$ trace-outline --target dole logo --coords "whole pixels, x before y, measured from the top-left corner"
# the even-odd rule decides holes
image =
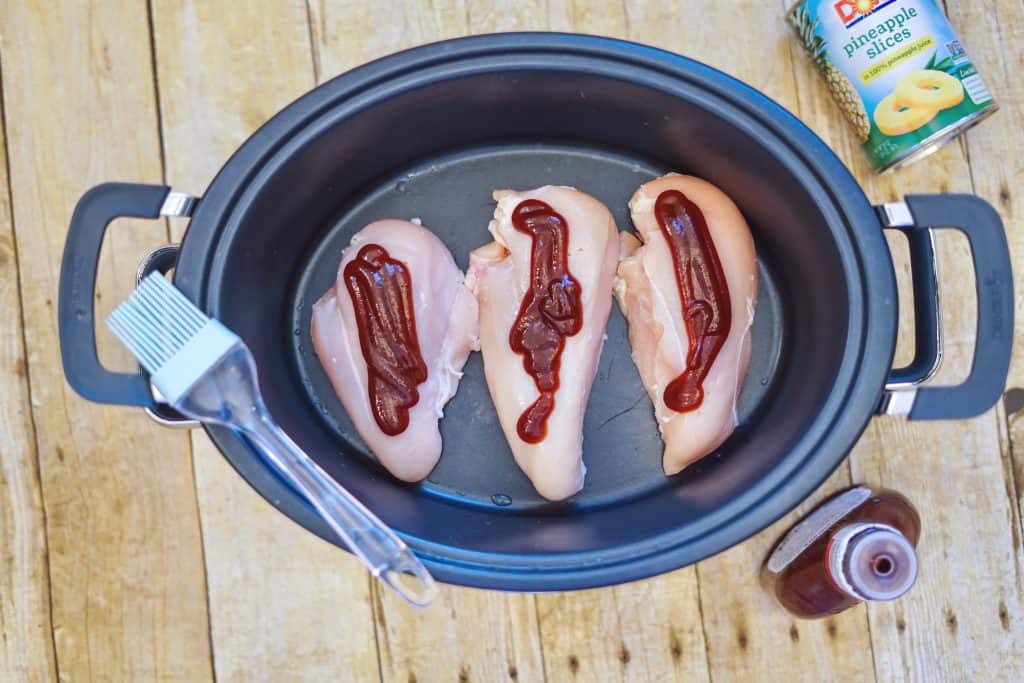
[[[837,14],[844,25],[848,25],[851,23],[872,13],[881,0],[839,0],[832,5]]]

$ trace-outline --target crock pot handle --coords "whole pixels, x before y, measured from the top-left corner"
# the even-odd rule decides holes
[[[893,390],[914,387],[929,379],[940,367],[942,356],[941,326],[939,320],[938,272],[936,262],[933,231],[926,229],[918,229],[913,226],[893,226],[906,236],[911,267],[915,324],[915,351],[912,361],[904,367],[892,369],[886,384],[886,389]]]
[[[881,209],[887,226],[906,230],[908,234],[927,231],[931,228],[954,228],[964,233],[969,241],[974,265],[977,302],[977,325],[975,350],[969,375],[963,383],[955,386],[927,386],[895,387],[888,385],[881,409],[888,414],[905,415],[912,419],[959,419],[977,416],[993,406],[1004,390],[1009,368],[1013,337],[1013,282],[1008,246],[1002,222],[998,214],[990,204],[975,195],[944,194],[940,195],[909,195],[904,201],[884,205]]]
[[[73,212],[65,245],[59,282],[58,322],[62,361],[67,381],[74,390],[87,399],[102,403],[142,406],[152,406],[154,402],[147,379],[141,373],[120,373],[107,370],[99,361],[96,344],[94,296],[100,250],[108,225],[118,217],[157,218],[164,215],[189,215],[195,199],[171,190],[168,186],[121,183],[105,183],[92,188],[81,197]]]

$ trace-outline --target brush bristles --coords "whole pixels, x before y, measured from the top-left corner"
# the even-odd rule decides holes
[[[149,373],[154,374],[197,334],[209,319],[159,273],[153,273],[144,279],[126,301],[119,305],[106,320],[106,324],[135,356]]]

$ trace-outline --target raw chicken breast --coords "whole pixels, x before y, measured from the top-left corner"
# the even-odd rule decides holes
[[[750,353],[750,331],[757,294],[757,274],[754,244],[746,222],[734,203],[712,184],[691,176],[670,174],[640,186],[629,203],[638,238],[625,232],[620,235],[621,255],[615,286],[616,299],[628,320],[633,359],[653,403],[657,420],[665,446],[663,464],[666,474],[673,475],[714,450],[725,441],[737,425],[736,400],[746,372]],[[708,312],[707,301],[697,299],[690,305],[691,325],[707,325],[709,339],[714,325],[728,321],[728,335],[714,347],[700,343],[692,356],[673,254],[656,216],[656,202],[662,194],[673,190],[684,195],[664,195],[678,202],[691,201],[702,213],[721,268],[717,269],[691,252],[687,258],[696,257],[690,276],[691,287],[708,289],[723,274],[730,304],[715,316]],[[709,353],[712,359],[703,380],[699,380],[702,353],[706,364]],[[682,412],[669,407],[666,400],[685,405]]]
[[[450,252],[435,234],[415,223],[401,220],[381,220],[362,228],[343,252],[335,285],[313,306],[312,336],[316,353],[355,428],[377,458],[396,478],[411,482],[422,480],[434,468],[441,454],[442,442],[438,424],[445,404],[454,396],[468,355],[478,344],[478,306]],[[354,304],[350,279],[359,286],[358,272],[345,268],[356,259],[370,279],[363,281],[365,290],[384,282],[404,265],[408,277],[391,288],[392,298],[361,309]],[[357,320],[363,311],[368,343],[386,344],[386,339],[415,334],[420,354],[396,344],[383,347],[372,373],[363,352]],[[399,386],[402,375],[413,378],[404,394]],[[383,410],[388,419],[382,425],[375,410]],[[407,323],[407,306],[411,305],[414,325]]]
[[[593,198],[570,187],[548,186],[525,192],[504,190],[493,193],[498,205],[488,229],[495,240],[471,253],[467,284],[477,297],[480,309],[480,339],[489,391],[516,461],[542,496],[552,500],[566,499],[583,486],[582,431],[584,413],[598,364],[611,305],[611,290],[616,267],[618,247],[614,220],[606,207]],[[537,379],[526,371],[531,367]]]

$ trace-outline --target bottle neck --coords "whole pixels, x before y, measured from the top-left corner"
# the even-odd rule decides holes
[[[883,524],[857,523],[842,527],[833,537],[828,546],[825,559],[828,574],[835,586],[845,593],[858,600],[877,601],[891,600],[900,597],[912,587],[917,577],[918,565],[915,548],[897,528]]]

